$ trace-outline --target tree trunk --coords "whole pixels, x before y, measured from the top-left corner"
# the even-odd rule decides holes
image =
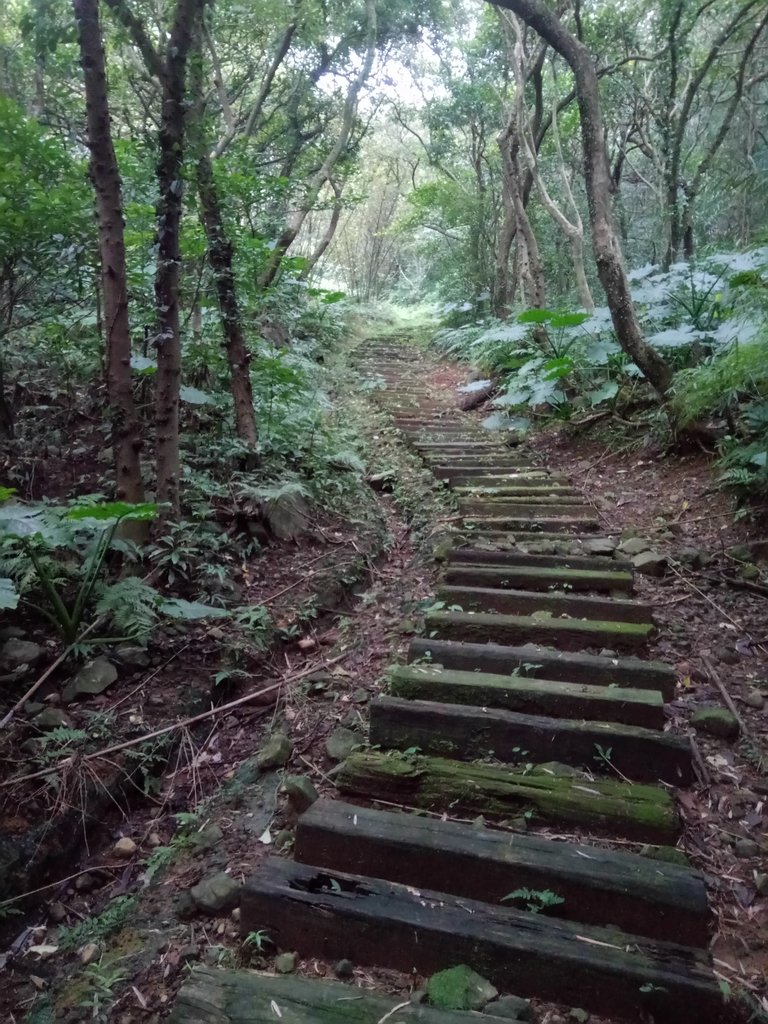
[[[142,503],[144,495],[140,461],[141,430],[134,399],[131,366],[131,342],[129,321],[121,183],[111,132],[104,49],[99,18],[98,0],[72,0],[78,31],[81,62],[84,76],[90,158],[90,176],[96,195],[104,307],[103,316],[106,338],[106,374],[112,426],[112,444],[115,456],[117,500]]]
[[[499,5],[511,10],[520,17],[564,58],[573,72],[580,114],[585,177],[595,258],[599,277],[604,290],[619,344],[661,396],[666,396],[672,381],[672,370],[660,354],[646,343],[632,300],[623,261],[623,256],[611,209],[612,185],[606,151],[597,75],[589,51],[563,24],[542,0],[492,0]]]
[[[512,113],[507,124],[498,137],[497,141],[501,152],[504,187],[509,191],[516,220],[516,230],[523,238],[527,257],[522,261],[522,265],[527,271],[523,276],[528,278],[530,285],[530,305],[535,308],[545,308],[546,302],[545,275],[537,240],[526,211],[524,199],[521,189],[521,170],[516,156],[519,151],[519,141],[516,136],[517,128],[514,112]]]
[[[214,276],[225,342],[225,346],[230,375],[230,386],[233,398],[237,436],[250,446],[256,446],[257,430],[249,369],[250,357],[243,328],[241,311],[236,291],[233,267],[233,247],[224,226],[218,194],[210,159],[202,148],[198,155],[196,170],[202,220],[207,239],[208,257]]]
[[[343,186],[331,179],[329,183],[334,194],[334,201],[328,225],[317,245],[308,260],[306,266],[300,275],[300,280],[307,280],[316,266],[331,244],[337,232],[343,207],[342,198]]]

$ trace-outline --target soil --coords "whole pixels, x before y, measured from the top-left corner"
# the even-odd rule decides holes
[[[449,500],[402,447],[380,416],[373,414],[368,429],[380,456],[371,470],[396,476],[395,494],[376,492],[385,550],[365,538],[356,524],[326,522],[311,539],[274,545],[242,570],[243,603],[267,603],[287,630],[296,623],[295,635],[266,652],[250,652],[246,680],[236,679],[227,699],[306,672],[261,703],[243,705],[178,734],[171,759],[148,792],[112,807],[80,856],[58,866],[57,883],[46,889],[42,906],[7,921],[0,1017],[13,1022],[59,1020],[103,1019],[124,1024],[153,1024],[167,1016],[176,990],[196,962],[271,970],[275,961],[266,934],[241,942],[236,911],[205,916],[191,913],[187,893],[203,877],[225,867],[234,878],[248,877],[275,848],[290,849],[291,810],[280,791],[283,769],[256,772],[253,757],[271,731],[284,731],[294,744],[284,773],[308,777],[320,793],[333,794],[333,764],[324,747],[329,733],[340,725],[364,736],[368,701],[385,687],[384,671],[402,652],[433,592],[436,573],[430,554],[441,518],[451,518]],[[753,520],[738,518],[732,502],[716,485],[705,454],[678,457],[651,450],[618,451],[598,435],[585,436],[566,427],[542,432],[530,443],[552,470],[566,472],[598,508],[608,534],[633,531],[670,558],[670,569],[659,579],[638,576],[638,596],[655,605],[659,627],[653,655],[677,666],[680,684],[668,727],[685,732],[696,708],[723,705],[725,690],[744,722],[745,733],[735,742],[695,734],[700,784],[682,795],[687,826],[682,845],[693,864],[705,872],[719,920],[711,948],[722,981],[765,1002],[768,903],[759,876],[766,871],[766,711],[752,706],[755,691],[768,693],[767,598],[742,583],[766,584],[765,566],[747,574],[732,547],[765,534]],[[211,680],[231,639],[222,626],[164,638],[150,670],[123,677],[107,697],[88,702],[88,711],[113,711],[117,731],[107,741],[168,722],[196,687],[210,704]],[[365,571],[342,583],[342,593],[314,619],[296,618],[321,581],[311,575],[324,565],[353,560],[363,554]],[[352,983],[406,998],[423,980],[355,966]],[[11,789],[5,811],[22,822],[43,811],[51,797],[26,784]],[[465,368],[425,364],[425,390],[455,388],[467,377]],[[571,1008],[534,1003],[536,1024],[564,1024]],[[300,974],[333,977],[335,965],[314,959],[297,963]],[[697,570],[679,560],[683,548],[696,548],[712,558]],[[130,837],[137,849],[129,858],[117,856],[115,841]],[[743,858],[736,855],[738,839],[757,842],[759,851]],[[93,962],[85,967],[88,942],[96,942]]]

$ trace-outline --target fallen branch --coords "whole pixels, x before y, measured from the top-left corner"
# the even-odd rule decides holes
[[[348,657],[351,652],[348,651],[330,660],[287,676],[275,684],[247,694],[230,702],[143,735],[82,756],[76,755],[70,756],[45,769],[19,776],[0,782],[0,788],[6,788],[19,783],[45,777],[62,770],[77,761],[81,763],[96,760],[143,743],[176,730],[186,728],[199,722],[211,718],[279,690],[288,684],[310,675],[322,668],[330,667]]]

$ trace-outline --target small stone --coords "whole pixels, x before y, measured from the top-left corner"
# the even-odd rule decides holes
[[[586,540],[582,542],[582,549],[585,554],[609,556],[613,554],[616,548],[616,542],[610,538],[595,538]]]
[[[361,687],[354,690],[350,696],[350,702],[357,704],[367,704],[370,700],[370,693],[364,688]]]
[[[658,577],[663,576],[667,565],[667,557],[653,551],[646,551],[632,556],[631,560],[635,569],[639,574],[654,577]]]
[[[179,952],[179,958],[182,964],[190,963],[199,960],[200,952],[199,947],[195,944],[190,944],[183,947]]]
[[[150,847],[155,848],[164,845],[161,837],[158,832],[153,832],[149,834],[147,842]]]
[[[190,890],[190,895],[196,907],[209,914],[216,914],[223,911],[229,912],[239,902],[240,884],[230,876],[223,872],[217,872],[204,878]]]
[[[286,952],[277,956],[275,960],[275,971],[279,974],[289,974],[294,972],[297,964],[297,954],[293,952]]]
[[[685,547],[676,552],[676,559],[682,564],[687,565],[693,568],[700,568],[706,566],[712,557],[708,553],[692,547]]]
[[[572,1008],[568,1016],[569,1020],[577,1022],[577,1024],[586,1024],[589,1020],[589,1016],[588,1012],[580,1008]]]
[[[695,712],[691,718],[691,725],[698,731],[724,739],[730,739],[738,736],[740,729],[738,721],[730,711],[720,708],[704,708]]]
[[[273,842],[276,850],[284,850],[290,848],[294,841],[294,833],[287,829],[281,829],[276,835]]]
[[[89,892],[98,887],[100,883],[99,879],[95,876],[88,872],[85,872],[76,879],[74,885],[75,890],[79,892]]]
[[[715,654],[719,661],[725,664],[730,665],[738,664],[740,659],[738,653],[734,650],[725,646],[720,646],[715,650]]]
[[[602,657],[614,659],[618,657],[617,652],[612,649],[604,648],[599,651],[599,656]]]
[[[25,713],[31,716],[33,716],[44,710],[46,705],[40,702],[31,701],[24,704],[24,709]]]
[[[259,750],[256,756],[256,764],[261,771],[284,766],[289,759],[293,751],[293,743],[285,733],[276,730],[268,737]]]
[[[768,896],[768,874],[764,873],[760,873],[755,876],[755,886],[759,894],[764,896]]]
[[[651,546],[650,541],[637,537],[632,537],[622,541],[617,550],[624,556],[635,556],[650,550]]]
[[[341,959],[336,964],[333,971],[338,979],[343,980],[352,978],[354,973],[354,967],[352,962],[347,959]]]
[[[79,952],[79,957],[82,964],[86,966],[94,962],[99,957],[100,949],[99,945],[94,942],[90,942],[81,948]]]
[[[215,823],[210,823],[201,830],[195,833],[191,837],[191,844],[197,853],[208,851],[218,844],[223,839],[223,832],[219,825]]]
[[[116,681],[118,676],[117,671],[113,664],[104,657],[99,657],[86,664],[68,683],[63,692],[62,697],[65,702],[71,702],[80,697],[86,697],[100,694]]]
[[[507,995],[487,1004],[484,1008],[483,1012],[499,1018],[527,1022],[532,1020],[532,1010],[528,1000],[512,995]]]
[[[344,727],[337,727],[330,733],[325,742],[325,747],[327,755],[331,760],[338,762],[345,760],[352,752],[356,748],[362,744],[362,738],[354,732]]]
[[[741,859],[747,859],[753,857],[758,856],[760,852],[760,848],[758,843],[748,838],[740,838],[734,844],[733,849],[736,856]]]
[[[211,945],[206,948],[204,956],[206,964],[213,966],[217,966],[221,961],[226,952],[224,947],[220,945]]]
[[[73,724],[68,715],[59,708],[49,707],[37,713],[30,724],[42,730],[52,730],[58,728],[72,728]]]
[[[57,924],[61,923],[66,919],[67,913],[66,909],[60,901],[53,901],[48,908],[48,914],[51,921]]]
[[[283,781],[282,791],[287,797],[293,811],[297,814],[301,814],[311,806],[318,798],[319,794],[309,778],[305,776],[290,776]]]
[[[124,859],[132,857],[137,852],[138,847],[135,841],[129,837],[121,837],[115,844],[113,848],[113,854]]]
[[[498,991],[493,985],[466,965],[462,964],[439,972],[429,978],[426,984],[430,1004],[443,1010],[481,1010],[489,1002],[498,996]]]
[[[44,650],[39,644],[11,637],[6,640],[0,649],[0,669],[8,672],[12,672],[23,667],[32,668],[41,660],[44,654]]]
[[[762,710],[765,702],[762,694],[757,690],[752,689],[748,691],[743,700],[748,707],[758,710]]]
[[[127,668],[140,669],[150,667],[151,661],[149,654],[143,647],[136,645],[124,644],[113,649],[111,653],[115,660],[121,665]]]

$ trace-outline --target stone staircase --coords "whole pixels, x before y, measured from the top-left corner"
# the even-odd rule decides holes
[[[411,641],[407,664],[392,667],[387,693],[370,704],[370,748],[352,753],[334,779],[343,799],[317,801],[298,821],[293,861],[274,856],[244,887],[240,913],[244,933],[265,928],[283,950],[424,975],[466,963],[504,992],[577,1007],[611,1018],[660,1022],[717,1022],[725,1011],[707,951],[711,920],[704,880],[672,851],[682,830],[673,789],[692,784],[692,755],[687,739],[664,730],[664,703],[673,697],[675,678],[671,667],[642,658],[654,629],[651,608],[633,598],[633,566],[601,554],[600,524],[593,509],[564,477],[550,474],[521,448],[508,447],[456,408],[452,393],[425,394],[423,355],[403,345],[382,343],[366,351],[359,372],[381,385],[372,394],[437,478],[447,481],[459,504],[459,543],[448,553],[423,636]],[[391,1008],[377,1004],[343,1020],[432,1020],[428,1007]],[[214,1021],[274,1020],[278,1016],[240,1016],[223,1011]],[[294,1009],[290,1021],[338,1020],[330,1014],[302,1015]],[[528,891],[528,909],[515,893]]]

